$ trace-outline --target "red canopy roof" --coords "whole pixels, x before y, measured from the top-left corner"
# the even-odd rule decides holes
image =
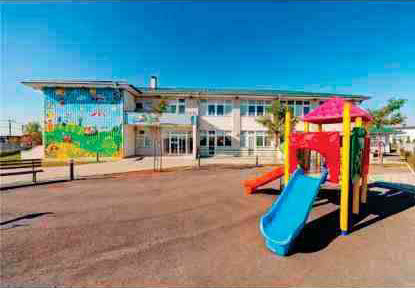
[[[308,122],[318,124],[325,124],[342,123],[344,98],[333,97],[327,100],[321,105],[317,107],[306,115],[302,117],[302,120]],[[351,111],[351,117],[353,122],[356,117],[361,117],[363,121],[367,122],[372,120],[372,116],[365,110],[357,106],[352,104]]]

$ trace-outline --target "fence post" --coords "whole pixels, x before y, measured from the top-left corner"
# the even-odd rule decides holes
[[[69,162],[70,174],[70,181],[73,181],[74,179],[74,160],[72,159],[71,158]]]

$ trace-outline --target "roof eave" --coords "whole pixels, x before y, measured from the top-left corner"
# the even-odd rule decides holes
[[[64,87],[73,88],[119,88],[124,89],[128,91],[132,94],[137,96],[142,94],[142,92],[132,85],[124,81],[78,81],[66,80],[62,81],[58,80],[54,81],[48,80],[29,80],[27,81],[22,81],[21,83],[26,86],[30,87],[36,90],[40,90],[46,87],[61,87],[66,88]]]

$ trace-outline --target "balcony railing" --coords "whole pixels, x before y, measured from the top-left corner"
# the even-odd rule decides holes
[[[156,124],[165,125],[192,125],[195,120],[194,116],[183,114],[184,115],[179,114],[163,113],[160,117],[153,113],[129,112],[125,112],[125,119],[124,123],[132,125],[158,125]]]

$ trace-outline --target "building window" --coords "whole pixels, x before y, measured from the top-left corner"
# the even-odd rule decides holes
[[[219,147],[231,147],[232,145],[232,141],[231,132],[229,131],[216,131],[216,146]]]
[[[202,116],[206,116],[207,114],[207,101],[206,99],[202,99],[201,101],[200,99],[200,106],[199,104],[200,114]]]
[[[297,117],[302,116],[303,110],[303,101],[295,101],[295,104],[294,115],[297,116]]]
[[[200,146],[203,147],[207,146],[207,132],[205,131],[200,131]]]
[[[266,100],[265,103],[265,114],[271,114],[272,112],[272,102],[270,100]]]
[[[225,146],[227,147],[231,147],[232,145],[232,136],[230,131],[226,131],[225,134]]]
[[[217,142],[215,143],[217,143],[216,146],[221,147],[225,146],[224,145],[224,132],[222,131],[217,131],[216,136],[217,140],[216,138]]]
[[[303,104],[303,115],[305,115],[309,113],[310,111],[310,102],[308,101],[304,101]]]
[[[271,147],[271,139],[267,133],[263,131],[257,131],[256,134],[256,146],[261,148],[266,147]]]
[[[264,147],[265,141],[264,136],[264,132],[261,132],[257,131],[256,134],[256,147]]]
[[[241,131],[240,136],[240,147],[243,148],[248,148],[247,135],[247,131]]]
[[[178,114],[185,114],[185,99],[179,99],[178,106]]]
[[[271,109],[272,105],[271,101],[267,100],[268,101],[260,100],[241,100],[240,105],[240,112],[241,116],[262,116],[266,114],[271,113]]]
[[[224,114],[224,102],[222,101],[217,101],[216,106],[216,116],[223,116]]]
[[[318,105],[319,107],[319,102],[317,101],[312,101],[310,107],[311,105],[311,110],[315,109]]]
[[[225,100],[225,115],[231,115],[232,113],[232,108],[233,110],[232,104],[232,100]]]
[[[201,100],[200,103],[200,115],[202,116],[206,116],[206,110],[208,116],[227,116],[231,115],[232,111],[232,100]]]
[[[208,108],[208,115],[211,116],[215,116],[216,114],[216,108],[215,104],[209,103]]]
[[[240,103],[240,115],[242,116],[246,116],[247,114],[248,109],[247,102],[248,101],[242,100]]]
[[[257,101],[256,111],[256,115],[259,116],[263,116],[264,114],[264,101],[258,100],[260,101]]]
[[[168,102],[167,113],[176,114],[185,114],[185,108],[186,104],[185,99],[179,99],[177,100],[169,100]]]
[[[146,134],[144,130],[139,130],[141,131],[138,131],[136,139],[137,143],[136,146],[139,148],[151,148],[152,146],[152,142],[153,142],[150,136],[147,132]]]
[[[256,116],[256,101],[254,100],[249,100],[248,103],[248,115],[251,116]]]
[[[148,113],[152,112],[152,100],[137,100],[136,103],[135,112],[144,113]]]
[[[295,101],[289,100],[291,101],[287,101],[287,104],[288,108],[292,111],[290,112],[295,112],[294,109],[295,105]]]

